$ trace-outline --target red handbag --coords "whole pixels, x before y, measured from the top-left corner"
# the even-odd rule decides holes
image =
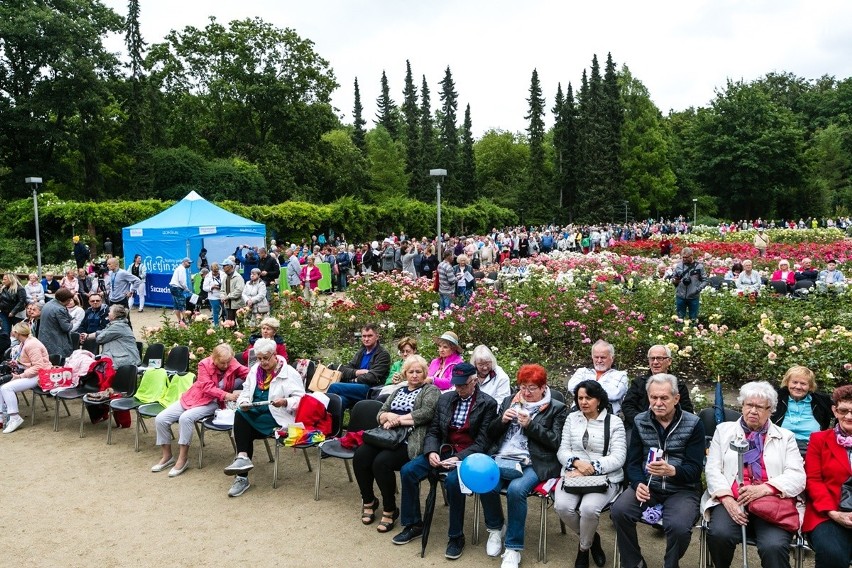
[[[751,502],[748,506],[749,512],[760,518],[777,526],[788,532],[794,533],[798,531],[800,527],[800,519],[796,504],[796,498],[783,498],[773,495],[768,495],[757,499]]]
[[[39,375],[38,384],[41,389],[45,391],[49,391],[58,388],[69,388],[74,386],[73,379],[73,369],[66,367],[54,367],[49,369],[39,369]]]

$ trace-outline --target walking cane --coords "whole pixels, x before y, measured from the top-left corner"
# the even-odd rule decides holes
[[[737,476],[738,486],[741,491],[744,483],[744,464],[743,455],[748,449],[748,442],[742,438],[737,438],[730,443],[730,449],[738,454],[738,469]],[[747,549],[747,529],[746,525],[741,525],[742,537],[742,548],[743,568],[748,568]],[[745,507],[741,505],[740,509],[745,513]]]

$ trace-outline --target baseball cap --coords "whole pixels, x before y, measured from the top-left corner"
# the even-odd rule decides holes
[[[451,383],[455,386],[459,386],[467,384],[469,377],[476,374],[476,367],[469,363],[463,362],[454,366],[452,373]]]

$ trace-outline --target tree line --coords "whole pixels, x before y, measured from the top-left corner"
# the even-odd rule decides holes
[[[48,190],[66,200],[179,199],[194,188],[210,200],[265,204],[300,201],[323,204],[348,196],[370,205],[401,197],[433,203],[436,189],[429,168],[448,169],[442,192],[449,204],[463,206],[483,199],[515,212],[524,223],[610,220],[666,216],[692,212],[694,202],[704,218],[792,217],[846,213],[852,210],[852,80],[825,76],[815,80],[774,72],[753,81],[728,81],[705,106],[662,113],[639,78],[608,54],[602,65],[595,54],[578,85],[562,81],[549,103],[535,68],[530,77],[526,131],[491,130],[475,140],[471,104],[462,104],[450,66],[436,85],[406,64],[400,91],[383,71],[375,117],[364,117],[359,80],[355,81],[351,123],[344,122],[330,100],[338,85],[331,63],[318,54],[310,40],[257,18],[173,30],[158,43],[148,44],[139,32],[140,1],[129,0],[127,15],[119,15],[96,0],[8,0],[0,4],[0,197],[8,200],[27,196],[24,176],[43,176]],[[124,34],[126,49],[121,57],[103,47],[108,34]],[[554,126],[544,128],[549,112]]]

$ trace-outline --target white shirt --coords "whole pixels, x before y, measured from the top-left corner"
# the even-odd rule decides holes
[[[572,376],[569,380],[566,386],[567,390],[572,394],[579,383],[586,380],[594,380],[598,381],[608,395],[614,415],[621,410],[621,402],[627,391],[629,381],[626,372],[617,370],[611,368],[607,371],[598,380],[596,370],[592,368],[579,368]]]

